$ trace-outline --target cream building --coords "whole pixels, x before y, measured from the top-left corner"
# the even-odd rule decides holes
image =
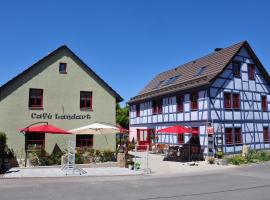
[[[7,142],[9,147],[17,153],[23,152],[25,147],[25,136],[17,130],[23,128],[37,122],[47,122],[60,128],[67,130],[73,129],[96,122],[102,122],[114,125],[116,121],[115,117],[116,113],[115,108],[116,103],[123,100],[121,96],[116,92],[77,56],[66,46],[62,46],[57,49],[33,65],[5,84],[0,87],[0,130],[6,133],[8,138]],[[67,148],[67,141],[71,139],[76,140],[77,146],[91,146],[95,149],[106,149],[115,150],[115,135],[107,136],[107,140],[102,136],[84,136],[66,135],[54,135],[41,133],[33,135],[27,137],[27,145],[40,145],[45,147],[46,151],[50,153],[56,144],[62,149]]]

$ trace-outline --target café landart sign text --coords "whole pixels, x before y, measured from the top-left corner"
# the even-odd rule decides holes
[[[51,120],[49,119],[66,120],[78,120],[87,119],[91,119],[91,115],[89,114],[82,115],[74,114],[60,114],[56,113],[52,114],[50,113],[32,113],[31,116],[32,119],[47,119]]]

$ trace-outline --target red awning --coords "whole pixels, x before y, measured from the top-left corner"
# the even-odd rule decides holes
[[[182,126],[176,125],[177,126],[173,126],[158,130],[155,132],[160,133],[160,132],[162,133],[177,134],[182,134],[189,133],[189,134],[191,133],[193,135],[198,135],[199,133],[199,131],[195,129],[184,127],[186,126]]]
[[[35,133],[39,132],[55,134],[73,134],[57,127],[47,124],[49,125],[40,125],[28,127],[22,129],[18,129],[21,131],[19,132]]]
[[[179,134],[190,133],[190,128],[184,127],[185,126],[181,126],[175,125],[177,126],[173,126],[158,130],[157,129],[157,133],[160,132],[164,133]]]

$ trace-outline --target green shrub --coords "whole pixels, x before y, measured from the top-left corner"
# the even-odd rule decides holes
[[[232,157],[231,157],[227,159],[229,163],[230,163],[234,165],[239,165],[248,163],[246,159],[243,157],[239,155],[237,155]]]
[[[216,152],[216,155],[218,158],[222,158],[223,156],[223,152],[219,151],[220,152]]]
[[[208,160],[209,164],[214,164],[215,162],[215,158],[209,158]]]
[[[7,138],[5,133],[1,132],[0,133],[0,159],[2,157],[3,159],[5,152]]]

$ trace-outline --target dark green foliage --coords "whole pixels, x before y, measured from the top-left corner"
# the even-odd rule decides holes
[[[3,157],[5,153],[6,144],[7,138],[5,133],[1,132],[0,133],[0,158],[4,158]]]
[[[230,163],[234,165],[239,165],[248,163],[246,159],[243,157],[239,155],[237,155],[232,157],[231,157],[227,159],[229,163]]]
[[[246,157],[241,157],[243,156],[238,155],[228,158],[227,159],[228,162],[234,165],[239,165],[249,163],[256,163],[268,161],[270,160],[270,152],[265,151],[249,150],[249,151]]]
[[[85,164],[93,162],[100,163],[98,162],[103,162],[116,161],[116,152],[115,152],[108,150],[101,151],[99,150],[90,149],[82,151],[77,151],[75,159],[76,164]]]
[[[116,104],[116,122],[122,126],[123,128],[128,129],[129,127],[129,108],[130,107],[126,106],[123,108],[121,108],[119,104]]]

